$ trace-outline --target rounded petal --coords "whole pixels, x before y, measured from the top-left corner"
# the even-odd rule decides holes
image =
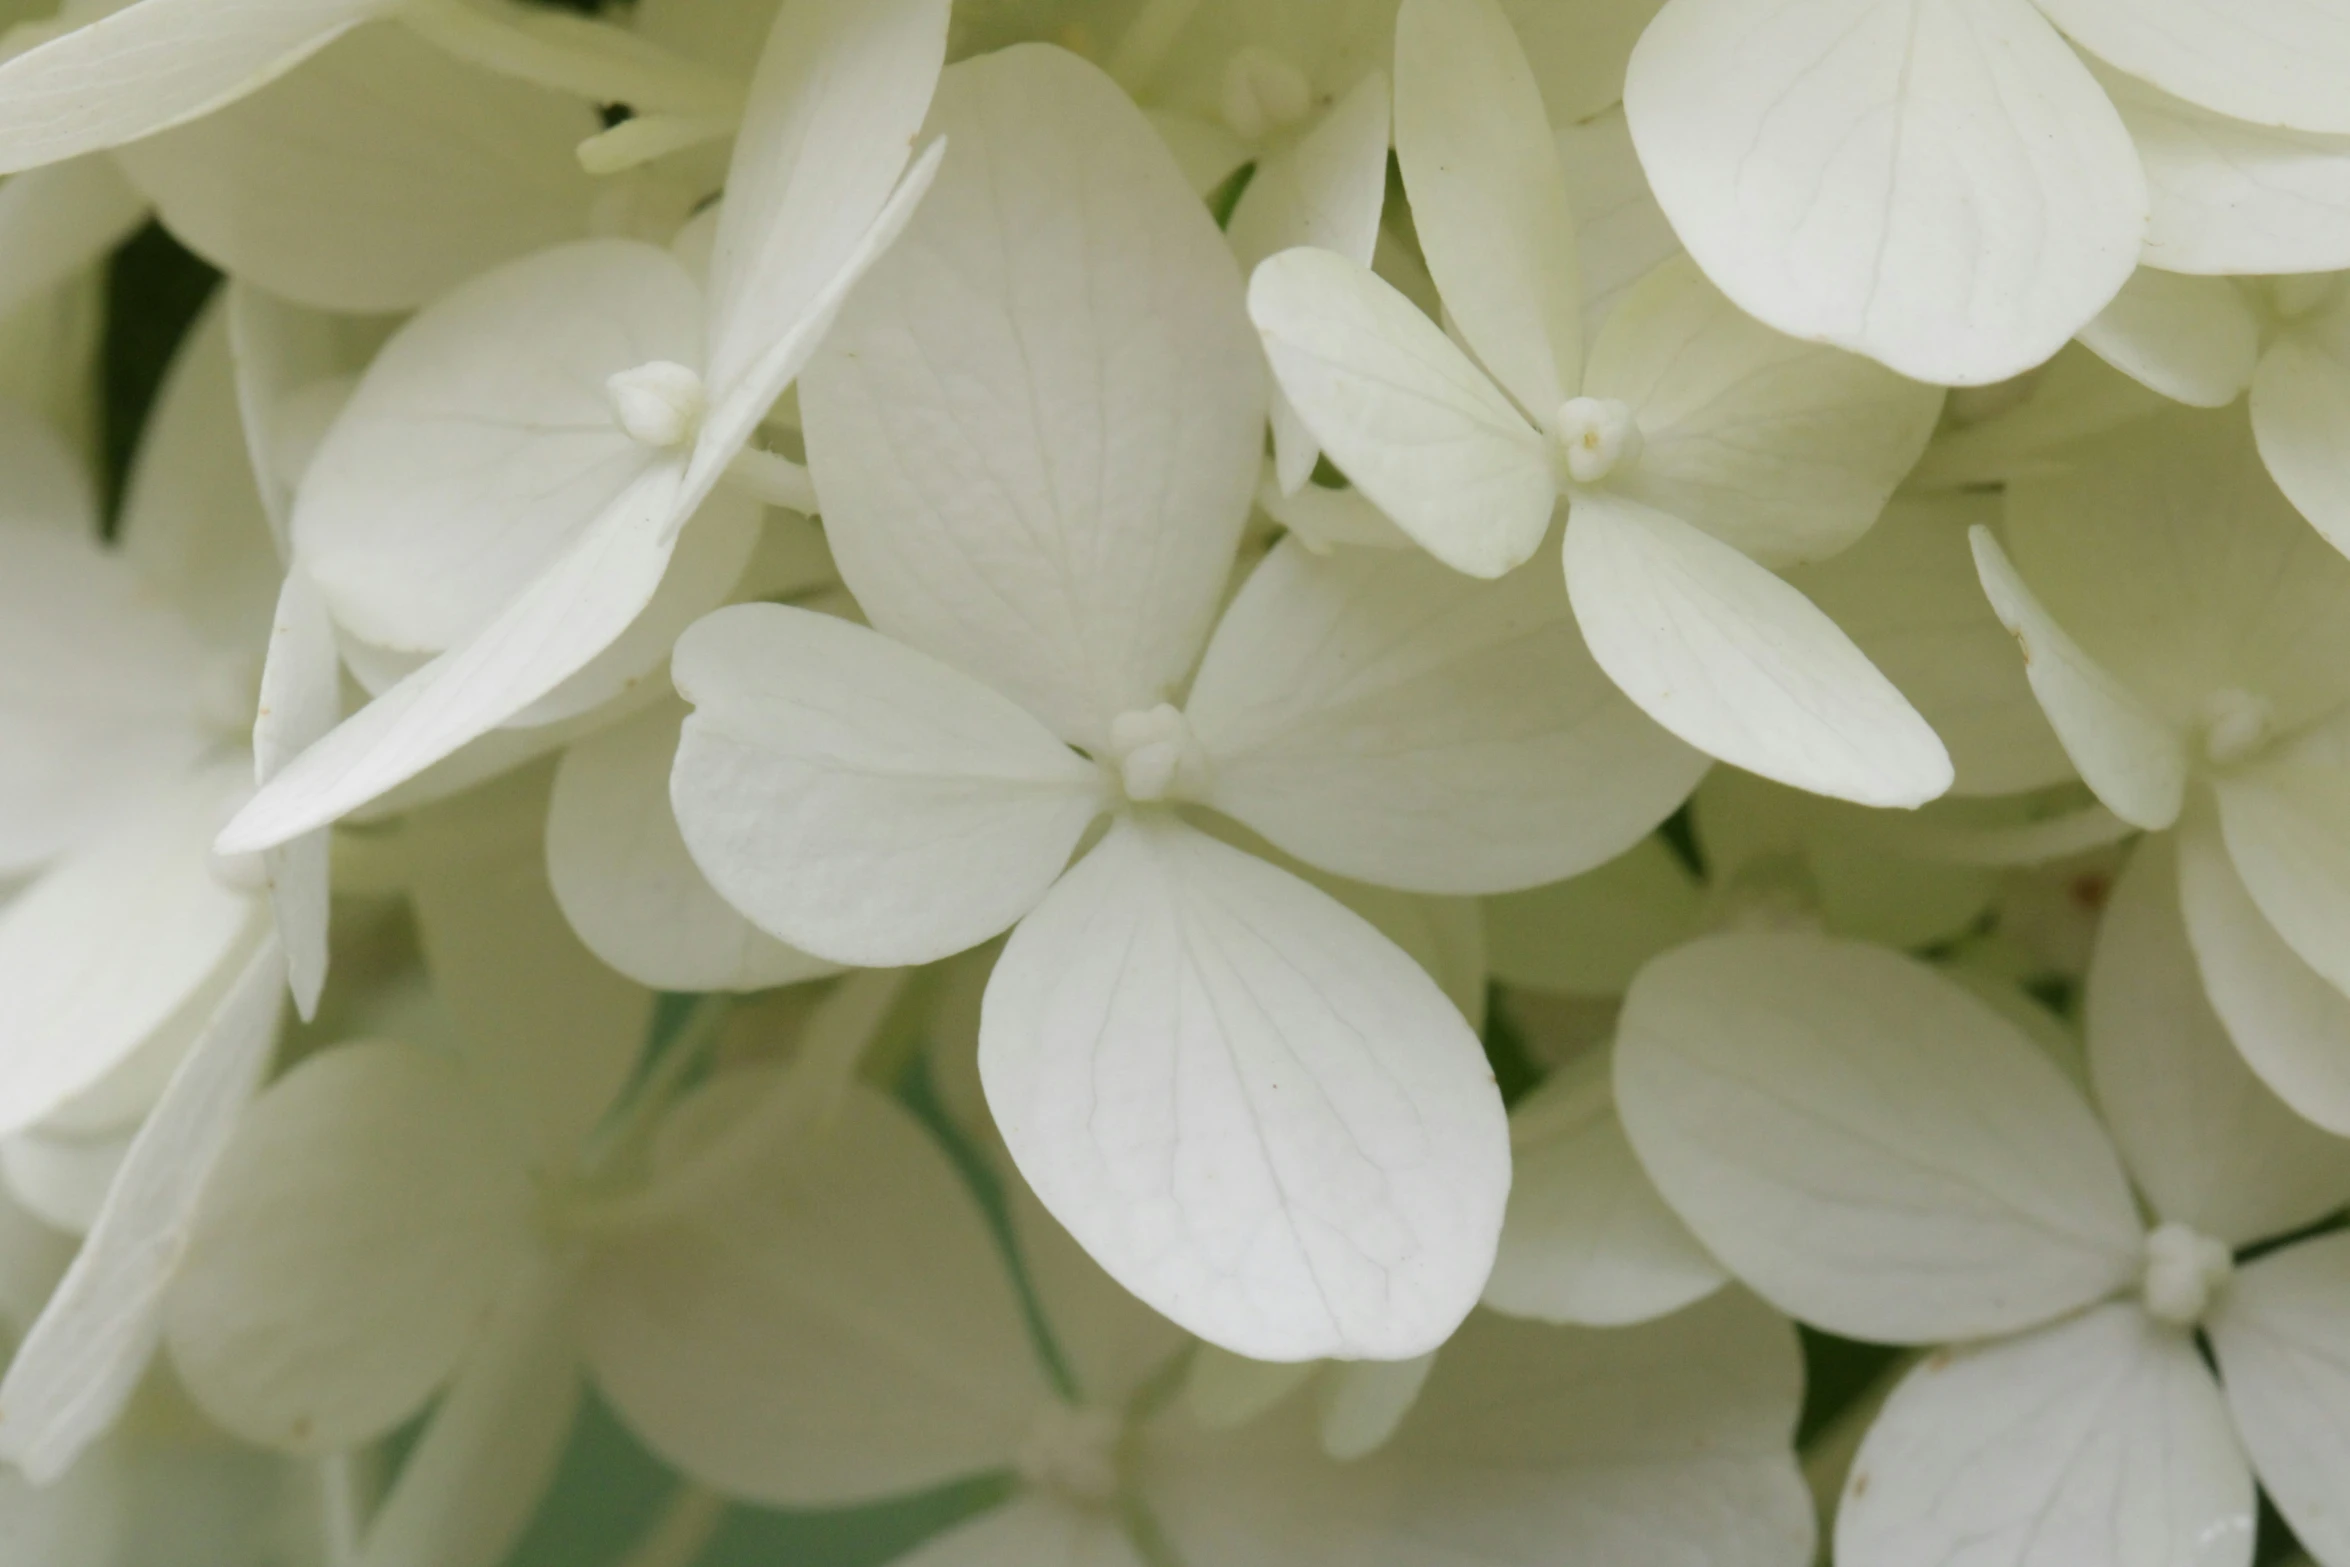
[[[2106,904],[2086,982],[2087,1061],[2098,1104],[2131,1173],[2156,1215],[2238,1247],[2311,1224],[2350,1201],[2350,1140],[2328,1134],[2290,1110],[2247,1066],[2205,997],[2179,903],[2177,856],[2167,838],[2142,840]]]
[[[1905,1378],[1863,1442],[1846,1483],[1835,1535],[1836,1560],[1851,1567],[1904,1567],[1958,1557],[2022,1567],[2088,1562],[2191,1561],[2217,1567],[2249,1567],[2255,1510],[2251,1478],[2224,1403],[2189,1336],[2155,1323],[2135,1303],[2110,1304],[2022,1338],[1933,1355]]]
[[[1680,243],[1653,196],[1634,147],[1620,103],[1590,119],[1564,126],[1557,132],[1562,170],[1575,222],[1583,301],[1583,336],[1586,343],[1596,342],[1602,325],[1624,293],[1669,258],[1681,252]]]
[[[2338,550],[2350,555],[2350,459],[2344,456],[2345,439],[2350,437],[2350,363],[2342,356],[2350,345],[2339,325],[2327,332],[2285,331],[2263,355],[2251,384],[2252,426],[2266,470],[2301,515]]]
[[[1533,72],[1499,0],[1405,0],[1396,20],[1396,151],[1421,246],[1446,308],[1469,348],[1532,420],[1546,423],[1581,387],[1580,291],[1576,237],[1557,146]]]
[[[1219,623],[1184,710],[1207,757],[1208,783],[1198,798],[1251,826],[1283,849],[1327,870],[1386,887],[1446,894],[1491,892],[1559,880],[1617,856],[1671,814],[1693,787],[1707,760],[1664,732],[1629,702],[1594,664],[1553,577],[1533,563],[1492,584],[1451,572],[1417,552],[1346,550],[1319,557],[1294,540],[1279,544],[1252,574]]]
[[[1942,394],[1856,355],[1782,335],[1736,308],[1685,255],[1667,259],[1624,293],[1593,347],[1583,389],[1588,395],[1625,401],[1635,412],[1643,441],[1637,461],[1610,475],[1609,489],[1701,528],[1770,568],[1829,557],[1863,537],[1924,448],[1941,408]]]
[[[179,1373],[205,1412],[244,1439],[300,1454],[333,1453],[384,1432],[418,1409],[474,1342],[528,1254],[531,1189],[519,1150],[453,1062],[412,1047],[361,1043],[315,1056],[257,1099],[216,1167],[168,1303],[167,1335]]]
[[[2195,0],[2034,0],[2041,10],[2085,49],[2123,71],[2200,106],[2240,120],[2321,132],[2350,133],[2350,19],[2329,7],[2292,0],[2230,0],[2224,8]]]
[[[1545,441],[1483,372],[1405,297],[1373,272],[1328,252],[1299,247],[1267,259],[1252,274],[1247,302],[1282,392],[1303,423],[1364,496],[1446,566],[1479,577],[1501,576],[1530,558],[1547,532],[1558,494]]]
[[[379,23],[343,36],[295,71],[212,115],[121,149],[119,162],[182,243],[238,278],[301,304],[354,313],[414,309],[495,263],[586,233],[597,188],[571,150],[601,127],[590,105],[458,62],[402,26]]]
[[[1146,120],[1100,71],[1059,50],[1016,47],[960,66],[944,80],[931,124],[949,139],[942,170],[902,237],[859,287],[801,382],[801,405],[811,468],[842,577],[876,627],[997,687],[1075,744],[1102,745],[1116,716],[1163,702],[1194,663],[1225,581],[1258,474],[1263,436],[1263,371],[1247,333],[1232,255]]]
[[[686,1473],[724,1492],[772,1506],[827,1506],[869,1500],[1004,1466],[1051,1395],[1030,1349],[1016,1298],[980,1214],[948,1159],[906,1112],[868,1088],[852,1090],[829,1127],[794,1146],[775,1146],[745,1179],[723,1184],[678,1220],[617,1239],[601,1248],[582,1284],[580,1338],[599,1386],[643,1439]]]
[[[2209,1326],[2210,1339],[2237,1428],[2264,1490],[2307,1549],[2321,1559],[2339,1559],[2350,1547],[2350,1525],[2340,1506],[2350,1468],[2350,1449],[2338,1413],[2349,1391],[2345,1301],[2350,1301],[2350,1238],[2337,1234],[2301,1242],[2246,1266],[2233,1280]]]
[[[2324,272],[2350,266],[2350,137],[2280,129],[2213,114],[2117,71],[2098,73],[2132,135],[2146,174],[2151,207],[2144,262],[2182,273],[2230,275]]]
[[[1042,897],[1105,802],[1103,776],[1021,708],[975,680],[873,631],[808,610],[745,604],[709,616],[680,640],[673,667],[680,691],[698,709],[682,728],[670,794],[684,844],[718,893],[769,935],[837,962],[883,967],[936,960],[997,934]]]
[[[1508,1183],[1506,1128],[1490,1072],[1474,1037],[1432,980],[1359,918],[1291,876],[1171,821],[1123,819],[1015,930],[987,988],[979,1053],[989,1104],[1015,1161],[1041,1200],[1112,1277],[1199,1337],[1256,1358],[1410,1358],[1441,1344],[1468,1310],[1489,1269]]]
[[[1922,718],[1835,624],[1792,587],[1729,545],[1671,516],[1605,490],[1575,496],[1564,540],[1568,595],[1592,654],[1610,677],[1659,724],[1702,752],[1794,787],[1870,805],[1915,806],[1946,792],[1954,776],[1949,754]]]
[[[599,958],[640,983],[667,991],[757,990],[832,973],[832,966],[768,937],[721,898],[694,863],[679,831],[670,801],[670,776],[687,708],[665,702],[587,738],[566,751],[557,769],[547,824],[547,864],[555,895],[573,929]]]
[[[2145,185],[2126,128],[2089,71],[2026,0],[1671,0],[1632,54],[1625,99],[1633,135],[1661,205],[1705,273],[1745,309],[1783,332],[1860,351],[1922,381],[1979,385],[2013,376],[2045,360],[2112,299],[2136,264],[2146,219]]]
[[[1671,847],[1652,835],[1602,866],[1560,883],[1484,900],[1486,937],[1494,977],[1507,984],[1535,990],[1594,996],[1620,996],[1647,960],[1692,937],[1701,929],[1703,886]]]
[[[2104,310],[2081,330],[2080,340],[2114,367],[2169,398],[2195,407],[2224,407],[2251,386],[2261,354],[2261,325],[2243,291],[2230,280],[2195,277],[2141,267]]]
[[[1617,1115],[1610,1080],[1613,1058],[1603,1049],[1580,1059],[1543,1084],[1511,1112],[1514,1178],[1495,1268],[1483,1294],[1484,1305],[1510,1315],[1597,1327],[1616,1327],[1669,1315],[1716,1291],[1729,1277],[1667,1205],[1637,1160]]]
[[[2235,870],[2268,922],[2301,959],[2350,997],[2350,956],[2342,937],[2350,928],[2350,726],[2338,721],[2305,734],[2283,749],[2240,771],[2220,777],[2216,784],[2221,829]]]
[[[1688,945],[1650,964],[1627,997],[1617,1039],[1616,1101],[1635,1150],[1674,1210],[1736,1275],[1791,1313],[1846,1336],[1913,1344],[2016,1330],[2076,1308],[2136,1279],[2142,1231],[2128,1186],[2104,1132],[2073,1085],[2024,1034],[1956,983],[1885,949],[1809,936],[1719,936]]]

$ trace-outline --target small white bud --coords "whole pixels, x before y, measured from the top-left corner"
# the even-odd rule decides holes
[[[1618,469],[1637,462],[1644,440],[1631,408],[1619,399],[1579,396],[1562,403],[1554,421],[1553,440],[1572,480],[1585,484],[1597,483]]]
[[[617,423],[630,437],[648,446],[665,449],[681,446],[693,440],[707,406],[706,388],[699,373],[673,361],[651,361],[610,376],[606,385]]]
[[[2190,1327],[2200,1322],[2233,1272],[2233,1257],[2225,1245],[2180,1223],[2161,1224],[2146,1240],[2142,1293],[2147,1312],[2158,1320],[2175,1326]]]
[[[1127,798],[1140,804],[1163,800],[1180,787],[1195,790],[1205,768],[1205,757],[1183,713],[1171,704],[1162,703],[1152,708],[1118,714],[1111,726],[1111,758]]]
[[[1251,45],[1236,51],[1227,62],[1223,81],[1222,110],[1226,126],[1243,141],[1254,143],[1305,118],[1312,105],[1312,89],[1303,72],[1263,46]]]

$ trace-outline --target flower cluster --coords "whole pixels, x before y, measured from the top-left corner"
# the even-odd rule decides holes
[[[2350,5],[2331,0],[518,0],[70,0],[0,38],[0,1319],[0,1562],[38,1567],[671,1567],[778,1559],[955,1567],[2212,1567],[2350,1557]],[[654,1478],[626,1528],[601,1506],[619,1468]],[[177,315],[134,255],[210,289]]]

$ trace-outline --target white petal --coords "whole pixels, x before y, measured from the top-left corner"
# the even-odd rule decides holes
[[[2350,725],[2336,723],[2307,734],[2292,745],[2239,772],[2221,775],[2215,786],[2229,856],[2248,891],[2274,929],[2301,959],[2339,990],[2350,996],[2350,955],[2342,936],[2350,927]]]
[[[8,278],[0,286],[0,317],[5,317],[98,263],[148,217],[147,199],[125,180],[114,159],[101,155],[88,155],[24,172],[0,186],[0,248],[9,258]]]
[[[1537,82],[1498,0],[1406,0],[1396,19],[1396,150],[1421,246],[1448,313],[1473,353],[1533,420],[1547,422],[1580,389],[1582,352],[1576,238],[1557,147]]]
[[[231,279],[226,288],[225,309],[236,391],[249,463],[280,557],[291,557],[291,520],[296,490],[358,381],[395,323],[308,309]]]
[[[1559,884],[1485,900],[1486,936],[1494,976],[1509,985],[1560,993],[1602,996],[1620,996],[1646,961],[1698,933],[1702,914],[1702,887],[1677,854],[1659,838],[1649,837],[1601,867]]]
[[[390,0],[260,0],[225,13],[218,0],[138,0],[0,64],[0,169],[16,171],[121,144],[204,114],[257,88],[298,63],[359,22],[392,9]]]
[[[990,1105],[1015,1160],[1045,1205],[1112,1276],[1189,1331],[1254,1358],[1410,1358],[1438,1345],[1466,1313],[1489,1268],[1507,1186],[1506,1127],[1478,1042],[1431,981],[1364,922],[1292,877],[1171,821],[1122,820],[1014,932],[987,988],[980,1064]]]
[[[1225,230],[1244,273],[1271,254],[1296,246],[1312,246],[1332,251],[1367,268],[1372,262],[1379,234],[1388,160],[1390,95],[1385,77],[1375,72],[1361,80],[1300,139],[1261,158]],[[1320,452],[1298,415],[1275,390],[1271,417],[1280,489],[1293,494],[1307,481]]]
[[[2350,1351],[2344,1340],[2345,1303],[2350,1301],[2350,1237],[2334,1234],[2303,1242],[2248,1265],[2237,1274],[2208,1328],[2237,1429],[2265,1491],[2306,1548],[2320,1560],[2339,1560],[2350,1547],[2350,1521],[2340,1504],[2350,1477],[2350,1448],[2339,1413],[2350,1393],[2344,1370]]]
[[[1675,1210],[1734,1273],[1791,1313],[1848,1336],[1894,1342],[1925,1342],[2016,1330],[2087,1303],[2136,1278],[2142,1229],[2113,1148],[2076,1090],[2026,1036],[1954,982],[1885,949],[1809,936],[1720,936],[1680,948],[1647,967],[1626,1000],[1617,1045],[1618,1108],[1640,1159]]]
[[[2098,73],[2135,141],[2147,179],[2151,208],[2145,263],[2180,272],[2204,274],[2269,274],[2328,271],[2350,265],[2350,138],[2273,128],[2213,114],[2116,71]]]
[[[1452,572],[1417,552],[1350,550],[1319,558],[1295,540],[1275,546],[1226,611],[1197,676],[1185,711],[1208,760],[1208,786],[1199,797],[1312,864],[1382,886],[1437,893],[1481,893],[1554,881],[1611,859],[1648,833],[1685,799],[1707,761],[1653,725],[1595,665],[1548,568],[1533,562],[1493,584]]]
[[[1416,1402],[1434,1368],[1436,1351],[1409,1360],[1340,1362],[1327,1367],[1318,1387],[1321,1441],[1325,1453],[1343,1463],[1360,1459],[1385,1445]]]
[[[1634,409],[1643,440],[1638,460],[1610,478],[1610,489],[1695,525],[1772,568],[1830,556],[1861,538],[1922,452],[1941,408],[1941,394],[1860,357],[1776,333],[1735,307],[1686,256],[1670,258],[1624,294],[1593,348],[1583,390],[1590,396],[1620,399]]]
[[[2246,1061],[2262,1080],[2302,1116],[2338,1134],[2350,1135],[2350,1000],[2295,954],[2254,902],[2212,821],[2192,820],[2179,842],[2182,906],[2205,993]]]
[[[698,710],[685,724],[670,785],[676,820],[695,861],[721,895],[769,934],[834,961],[874,966],[928,962],[999,933],[1043,896],[1104,801],[1102,775],[1020,708],[977,681],[874,632],[808,610],[745,604],[712,614],[681,639],[672,666],[680,691]]]
[[[401,842],[419,943],[436,998],[446,1007],[477,1091],[495,1106],[517,1151],[551,1172],[570,1168],[581,1144],[611,1108],[637,1067],[656,1014],[651,993],[608,968],[580,943],[563,917],[549,885],[544,848],[548,780],[541,774],[520,774],[409,818]]]
[[[715,397],[723,399],[746,381],[773,347],[802,327],[853,259],[898,184],[938,82],[946,44],[948,0],[788,0],[777,13],[758,59],[720,213],[710,273],[709,373]]]
[[[2338,325],[2330,332],[2285,331],[2263,355],[2251,384],[2252,423],[2262,460],[2276,483],[2296,508],[2338,550],[2350,555],[2350,460],[2344,457],[2345,437],[2350,434],[2350,364],[2343,359],[2344,335]]]
[[[1680,242],[1654,199],[1632,142],[1621,104],[1589,120],[1562,127],[1557,134],[1562,171],[1575,223],[1581,285],[1584,341],[1592,342],[1623,293],[1665,260],[1681,252]]]
[[[1044,1493],[1024,1493],[973,1520],[954,1525],[896,1560],[897,1567],[1146,1567],[1114,1511],[1078,1507]]]
[[[1969,530],[1976,563],[1989,602],[2020,648],[2029,682],[2064,749],[2101,801],[2127,822],[2158,831],[2176,820],[2184,798],[2188,761],[2184,736],[2151,711],[2142,700],[2080,646],[2046,610],[1988,529],[1978,524]]]
[[[411,1046],[363,1044],[336,1048],[305,1062],[254,1102],[214,1170],[168,1302],[167,1335],[180,1376],[208,1415],[246,1439],[293,1453],[328,1454],[381,1433],[416,1411],[474,1341],[528,1253],[532,1187],[516,1150],[455,1063]]]
[[[1327,252],[1300,248],[1260,263],[1251,278],[1247,303],[1282,391],[1308,429],[1359,490],[1432,554],[1454,569],[1482,577],[1500,576],[1530,558],[1547,532],[1558,493],[1544,439],[1439,327],[1376,274]]]
[[[1195,659],[1226,577],[1259,469],[1264,372],[1246,331],[1232,255],[1145,120],[1099,71],[1056,49],[1015,49],[959,66],[944,81],[932,125],[950,140],[942,171],[902,239],[863,282],[801,384],[801,404],[813,474],[842,576],[875,626],[1000,688],[1073,743],[1101,745],[1115,716],[1164,701]]]
[[[597,188],[571,150],[600,127],[590,105],[458,62],[405,27],[378,23],[341,38],[296,71],[212,115],[121,149],[118,160],[180,242],[241,280],[306,305],[357,313],[414,309],[495,263],[585,233]]]
[[[2070,462],[2069,447],[2169,408],[2168,401],[2105,363],[2076,339],[2038,370],[1986,392],[1993,404],[1972,420],[1954,420],[1932,440],[1909,481],[1919,489],[1970,488],[2049,474]]]
[[[2350,559],[2314,531],[2273,483],[2256,448],[2251,422],[2238,406],[2215,414],[2174,408],[2069,450],[2053,472],[2008,485],[2005,544],[2036,597],[2089,655],[2129,686],[2166,723],[2185,730],[2211,725],[2213,700],[2231,689],[2252,698],[2277,734],[2335,712],[2350,690]]]
[[[666,701],[570,747],[557,769],[547,825],[547,866],[556,897],[575,932],[600,959],[641,984],[667,991],[759,990],[831,973],[832,966],[767,937],[720,897],[689,856],[670,803],[670,774],[687,708]]]
[[[196,721],[207,651],[191,626],[119,560],[82,533],[44,522],[0,522],[0,878],[21,875],[61,852],[81,847],[193,765],[210,739]]]
[[[0,1141],[0,1178],[4,1178],[9,1197],[45,1224],[74,1237],[85,1237],[94,1224],[126,1155],[136,1124],[93,1131],[36,1126]]]
[[[1823,610],[1914,705],[1949,749],[1956,772],[1952,795],[2005,795],[2071,781],[2074,767],[2037,703],[2016,645],[1986,600],[1969,545],[1968,527],[1998,517],[1996,495],[1896,498],[1859,542],[1827,561],[1790,569],[1785,578]]]
[[[297,754],[332,729],[341,716],[340,662],[327,604],[307,574],[298,565],[288,572],[278,604],[262,677],[253,740],[257,783],[264,783]],[[314,1015],[328,964],[329,846],[326,833],[315,832],[267,852],[265,861],[276,930],[285,948],[289,984],[304,1019]]]
[[[2247,1567],[2252,1555],[2254,1515],[2251,1479],[2224,1404],[2188,1336],[2156,1324],[2132,1302],[2108,1305],[2028,1337],[1932,1356],[1904,1380],[1864,1441],[1846,1484],[1835,1537],[1836,1560],[1850,1567],[1902,1567],[1961,1559],[2006,1567],[2068,1567],[2097,1561]]]
[[[2227,279],[2194,277],[2141,266],[2105,310],[2080,330],[2080,340],[2114,367],[2173,400],[2199,407],[2224,407],[2251,386],[2261,355],[2261,326],[2240,286]]]
[[[2200,106],[2241,120],[2317,131],[2350,132],[2350,21],[2331,7],[2292,0],[2233,0],[2221,7],[2202,0],[2034,0],[2042,10],[2084,48],[2121,70]]]
[[[642,1438],[689,1475],[728,1493],[773,1506],[824,1506],[867,1500],[1004,1466],[1015,1454],[1032,1415],[1051,1401],[987,1227],[952,1166],[908,1114],[869,1089],[851,1092],[829,1130],[796,1149],[780,1148],[745,1180],[727,1184],[680,1222],[646,1229],[603,1247],[582,1286],[581,1339],[599,1385]]]
[[[216,874],[208,840],[236,781],[221,769],[188,779],[80,852],[62,861],[0,912],[0,1131],[20,1130],[93,1085],[169,1024],[186,1003],[256,940],[263,921],[255,899]]]
[[[1192,1353],[1184,1384],[1185,1408],[1203,1426],[1211,1430],[1230,1429],[1253,1422],[1325,1369],[1325,1363],[1314,1361],[1272,1362],[1252,1360],[1202,1343]],[[1359,1361],[1351,1364],[1390,1364]]]
[[[2026,0],[1672,0],[1646,31],[1632,57],[1625,93],[1631,128],[1660,203],[1707,274],[1746,309],[1785,333],[1855,349],[1921,380],[1973,385],[2008,378],[2046,359],[2112,298],[2136,264],[2146,213],[2144,182],[2125,128],[2093,77]]]
[[[605,382],[612,375],[655,360],[699,364],[703,309],[694,283],[664,250],[629,240],[590,240],[546,250],[486,273],[439,299],[390,339],[322,443],[297,493],[294,542],[348,633],[387,648],[425,653],[451,647],[480,628],[539,575],[654,462],[654,454],[619,427]]]
[[[219,841],[223,853],[275,847],[348,814],[411,779],[556,690],[622,637],[656,595],[676,543],[674,529],[682,476],[675,464],[662,464],[637,478],[519,594],[469,639],[434,658],[357,712],[271,779],[228,826]]]
[[[160,1103],[138,1131],[76,1260],[15,1354],[0,1388],[0,1454],[42,1484],[62,1474],[122,1411],[161,1339],[164,1298],[214,1164],[265,1070],[277,1036],[285,958],[276,943],[264,942],[253,954],[172,1077]]]
[[[1801,594],[1736,549],[1673,517],[1605,490],[1577,494],[1566,529],[1565,560],[1569,597],[1592,654],[1612,679],[1657,722],[1702,752],[1794,787],[1872,805],[1914,806],[1946,792],[1954,776],[1949,756],[1924,720],[1839,629]]]
[[[1635,1156],[1614,1108],[1611,1055],[1603,1049],[1577,1060],[1514,1108],[1511,1119],[1515,1173],[1497,1261],[1483,1303],[1501,1312],[1553,1322],[1612,1327],[1663,1317],[1709,1295],[1728,1277],[1665,1203]]]
[[[510,1288],[462,1362],[367,1528],[355,1567],[493,1567],[505,1560],[549,1488],[580,1408],[583,1389],[567,1308],[570,1282],[555,1269],[538,1269]]]
[[[2237,1247],[2310,1224],[2350,1201],[2350,1140],[2326,1134],[2293,1112],[2252,1073],[2205,998],[2180,908],[2176,856],[2168,839],[2142,840],[2106,904],[2087,978],[2085,1009],[2088,1065],[2098,1104],[2128,1167],[2156,1215]]]
[[[1057,1350],[1083,1403],[1099,1408],[1127,1406],[1183,1354],[1211,1352],[1113,1280],[1051,1216],[1024,1182],[1010,1181],[1005,1195],[1016,1252]]]

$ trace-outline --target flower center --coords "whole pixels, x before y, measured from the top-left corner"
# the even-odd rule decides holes
[[[2265,698],[2232,686],[2209,694],[2202,705],[2204,755],[2215,765],[2226,765],[2245,759],[2267,741],[2273,729],[2273,708]]]
[[[2182,1224],[2164,1223],[2147,1238],[2141,1289],[2146,1310],[2156,1319],[2175,1326],[2190,1327],[2202,1320],[2215,1296],[2233,1274],[2233,1257],[2225,1245]]]
[[[1140,804],[1163,800],[1175,793],[1196,793],[1205,776],[1206,758],[1184,714],[1170,703],[1161,703],[1151,709],[1123,712],[1112,721],[1109,754],[1127,798]]]
[[[1074,1503],[1098,1506],[1112,1501],[1119,1491],[1118,1446],[1122,1430],[1117,1416],[1098,1410],[1076,1408],[1056,1403],[1042,1411],[1033,1422],[1014,1461],[1017,1471],[1024,1481]]]
[[[1630,407],[1619,399],[1579,396],[1562,403],[1554,420],[1553,443],[1574,482],[1586,484],[1597,483],[1619,468],[1637,462],[1644,440]]]
[[[1312,89],[1305,75],[1281,56],[1261,46],[1251,44],[1236,51],[1227,61],[1223,81],[1221,110],[1227,127],[1242,140],[1253,144],[1304,119],[1312,105]]]
[[[618,425],[633,439],[655,449],[668,449],[688,444],[696,434],[707,405],[706,388],[698,372],[672,361],[656,360],[616,373],[607,379],[606,387]]]

